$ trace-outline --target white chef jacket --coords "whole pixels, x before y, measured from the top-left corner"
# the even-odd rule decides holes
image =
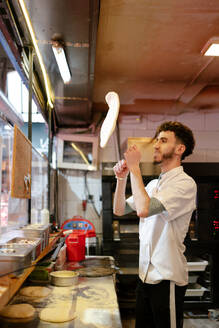
[[[182,286],[188,284],[188,268],[186,259],[184,255],[185,247],[183,243],[185,237],[188,230],[189,224],[193,210],[196,208],[196,199],[197,187],[195,181],[185,173],[181,165],[163,174],[160,179],[152,180],[145,188],[150,198],[152,197],[156,198],[162,203],[166,210],[158,214],[144,218],[140,218],[139,229],[140,248],[139,257],[139,277],[143,282],[152,283],[157,283],[163,280],[168,280],[172,281],[177,285]],[[135,210],[133,195],[126,200],[129,205]]]

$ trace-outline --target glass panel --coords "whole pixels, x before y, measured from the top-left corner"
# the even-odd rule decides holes
[[[13,133],[14,135],[13,127],[0,118],[0,129],[2,157],[1,181],[0,185],[1,189],[0,208],[0,227],[3,228],[1,232],[18,228],[28,223],[28,199],[13,198],[10,196],[11,178],[13,147]],[[31,212],[32,216],[36,218],[34,223],[45,223],[45,220],[48,220],[49,213],[48,210],[48,178],[47,174],[48,168],[48,159],[42,156],[32,147],[32,163],[31,186]]]
[[[43,157],[33,148],[32,155],[32,170],[31,193],[31,223],[46,223],[45,221],[48,215],[48,174],[47,176],[48,168],[48,163],[47,159]]]
[[[63,162],[70,163],[74,163],[89,164],[87,165],[92,164],[93,159],[92,152],[93,143],[89,142],[64,141],[63,158]]]
[[[0,134],[2,138],[2,170],[1,193],[1,198],[0,219],[1,227],[14,228],[19,227],[27,223],[28,219],[28,199],[23,199],[13,198],[10,196],[11,176],[12,163],[13,137],[13,128],[3,120],[0,117]]]

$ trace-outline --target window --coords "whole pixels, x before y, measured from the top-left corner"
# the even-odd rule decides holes
[[[22,81],[19,75],[16,71],[12,71],[7,74],[7,95],[10,102],[14,107],[22,116],[24,120],[24,122],[28,122],[28,95],[29,93],[27,88]],[[44,123],[45,121],[41,113],[37,111],[37,107],[33,99],[32,101],[32,122]]]

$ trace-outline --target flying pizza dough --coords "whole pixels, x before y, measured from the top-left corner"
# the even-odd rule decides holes
[[[120,102],[119,97],[117,93],[113,91],[109,92],[108,92],[105,98],[106,101],[109,107],[109,109],[105,119],[101,127],[100,134],[100,147],[103,148],[105,147],[107,143],[115,128],[117,119],[119,114]]]
[[[68,304],[68,303],[63,302],[61,303],[57,303],[57,306],[53,307],[49,307],[42,310],[39,315],[40,319],[44,321],[50,322],[54,322],[59,323],[73,320],[76,316],[76,314],[74,310],[72,308],[72,304]]]
[[[0,316],[7,318],[16,319],[27,319],[31,318],[35,315],[35,311],[34,307],[28,304],[16,304],[12,305],[9,305],[3,308],[4,309],[0,312]]]
[[[20,290],[20,294],[24,296],[33,297],[47,297],[51,292],[51,290],[49,288],[40,286],[28,286],[30,287],[25,287]]]

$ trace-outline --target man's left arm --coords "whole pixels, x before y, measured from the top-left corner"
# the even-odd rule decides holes
[[[141,155],[139,151],[135,145],[134,145],[127,150],[124,155],[126,160],[126,163],[130,171],[131,184],[132,192],[136,209],[137,215],[140,217],[147,217],[149,212],[149,210],[150,198],[145,189],[141,173],[139,164],[140,164]]]

